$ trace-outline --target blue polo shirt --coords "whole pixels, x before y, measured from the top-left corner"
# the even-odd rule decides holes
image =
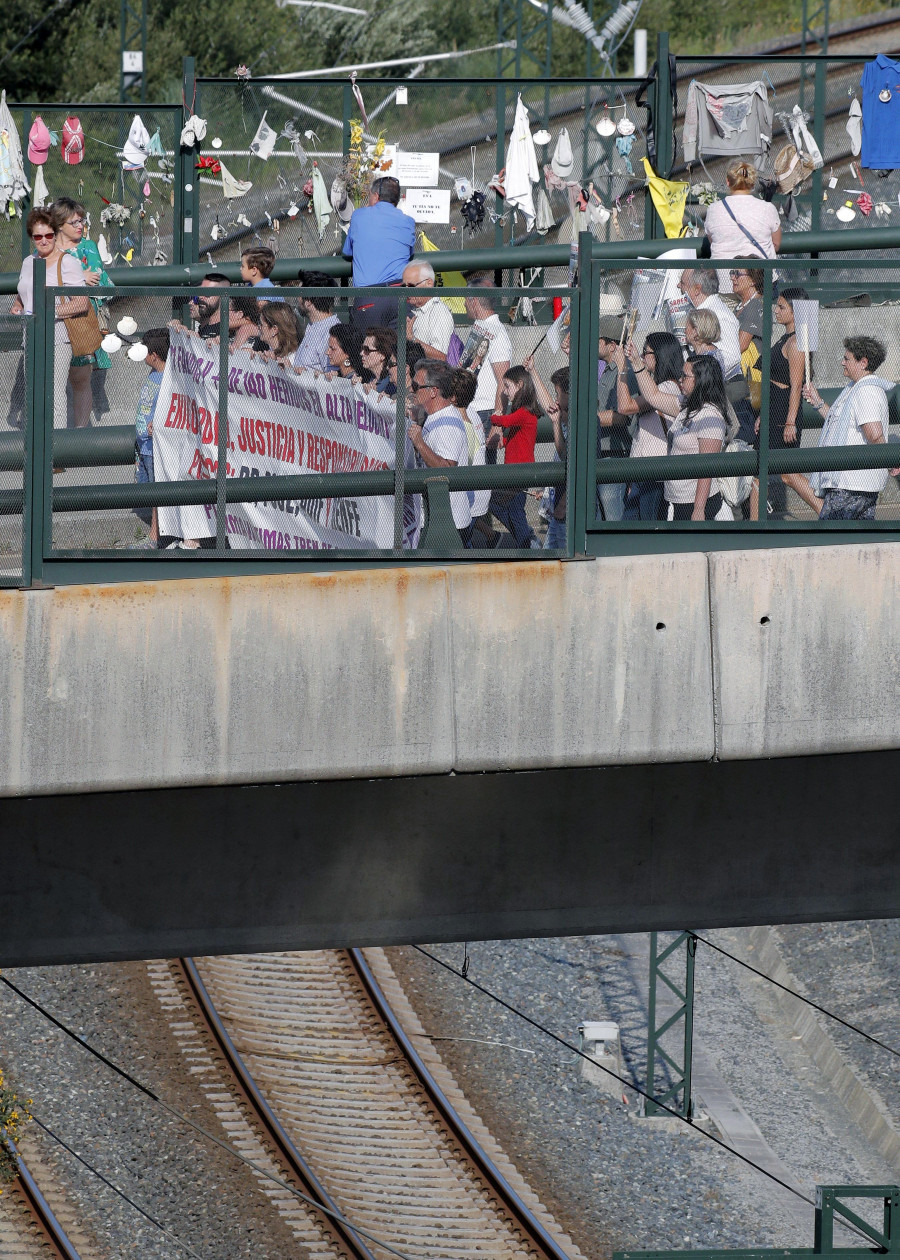
[[[880,54],[875,60],[866,64],[862,76],[862,128],[861,167],[877,169],[895,169],[900,167],[900,63]],[[886,89],[890,94],[890,100],[880,101],[880,93]]]
[[[403,271],[412,258],[415,241],[415,221],[389,202],[381,201],[369,206],[361,207],[353,212],[343,247],[343,255],[353,260],[353,284],[357,288],[397,283],[401,280]]]

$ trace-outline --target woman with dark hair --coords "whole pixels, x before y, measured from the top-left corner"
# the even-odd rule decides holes
[[[363,364],[369,373],[375,389],[379,392],[386,392],[390,395],[395,394],[395,387],[389,376],[390,367],[396,356],[397,339],[395,329],[374,325],[366,329],[362,339],[360,353]]]
[[[371,376],[363,365],[361,356],[362,334],[356,329],[346,324],[340,323],[333,326],[329,332],[327,358],[333,370],[343,377],[356,377],[362,380],[370,380]]]
[[[648,369],[640,363],[636,348],[630,343],[628,350],[642,395],[666,420],[669,455],[718,454],[723,448],[727,430],[728,403],[721,368],[716,359],[708,355],[689,357],[681,372],[681,397],[663,390],[653,382]],[[695,480],[667,480],[664,485],[664,497],[673,508],[673,519],[700,521],[714,519],[724,503],[718,491],[712,493],[712,478],[706,477]]]
[[[795,300],[808,300],[809,295],[803,287],[795,286],[782,289],[773,307],[774,318],[786,331],[772,348],[770,366],[769,401],[769,449],[774,450],[801,446],[803,404],[802,394],[805,372],[805,354],[797,343],[793,305]],[[783,515],[786,509],[786,484],[798,489],[800,478],[797,474],[786,474],[782,477],[773,474],[769,480],[769,501],[773,515]],[[758,482],[754,482],[750,500],[751,519],[758,519]],[[760,422],[756,420],[756,432],[758,436]]]
[[[642,356],[635,356],[636,372],[646,371],[659,391],[677,400],[681,397],[680,381],[684,363],[684,356],[679,339],[669,332],[651,332],[645,338]],[[630,451],[630,458],[668,455],[668,442],[663,414],[653,406],[639,413]],[[662,515],[663,483],[656,481],[636,481],[629,484],[626,490],[623,520],[660,520]]]
[[[504,447],[506,464],[533,463],[536,437],[538,404],[534,384],[528,371],[523,366],[513,366],[504,373],[501,388],[504,411],[491,416],[487,446]],[[527,521],[525,510],[525,489],[515,491],[492,491],[489,510],[512,534],[519,549],[540,548],[540,544]]]

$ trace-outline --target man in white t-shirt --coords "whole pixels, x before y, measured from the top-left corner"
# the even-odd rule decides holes
[[[719,320],[721,335],[715,345],[722,355],[724,376],[727,380],[740,366],[741,357],[738,319],[719,295],[719,281],[715,268],[687,270],[683,272],[678,286],[680,291],[685,294],[696,309],[707,309],[713,312]]]
[[[413,373],[412,388],[416,401],[428,416],[423,426],[412,422],[408,426],[408,434],[421,466],[433,469],[469,466],[468,440],[463,422],[453,401],[454,381],[453,371],[438,361],[424,359],[417,364]],[[465,490],[449,493],[453,519],[464,546],[469,546],[472,533],[471,494]]]
[[[408,297],[407,303],[411,311],[407,318],[407,338],[419,342],[423,347],[428,358],[446,362],[450,341],[454,331],[454,322],[452,314],[444,301],[433,293],[436,278],[433,268],[425,261],[413,261],[404,270],[402,279],[403,287],[418,291]]]
[[[495,287],[490,279],[480,277],[469,282],[472,293],[465,298],[466,313],[474,321],[473,330],[488,340],[488,350],[478,370],[478,383],[472,407],[479,415],[485,426],[486,437],[490,427],[490,416],[502,412],[502,385],[504,374],[510,367],[512,355],[510,338],[495,310],[496,299],[489,291]]]

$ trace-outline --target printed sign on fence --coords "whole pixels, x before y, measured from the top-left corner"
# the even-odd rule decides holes
[[[242,350],[229,355],[227,461],[228,478],[382,470],[394,468],[395,405],[392,399],[337,376],[330,380],[311,370],[295,371]],[[215,479],[218,466],[219,417],[218,412],[219,352],[195,336],[172,329],[171,347],[156,406],[153,436],[156,481]],[[393,496],[228,503],[226,517],[228,542],[235,549],[302,550],[392,548],[394,543]],[[189,539],[207,538],[216,535],[215,504],[159,509],[159,533]],[[414,545],[419,504],[410,496],[405,503],[404,526],[408,545]]]

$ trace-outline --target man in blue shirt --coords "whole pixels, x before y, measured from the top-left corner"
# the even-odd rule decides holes
[[[345,257],[352,259],[354,288],[382,285],[397,286],[401,284],[404,269],[412,258],[415,241],[415,221],[399,209],[400,185],[395,177],[383,177],[373,182],[368,205],[354,211],[342,251]],[[374,325],[397,328],[397,301],[393,297],[371,297],[359,298],[351,311],[351,323],[362,332]]]

